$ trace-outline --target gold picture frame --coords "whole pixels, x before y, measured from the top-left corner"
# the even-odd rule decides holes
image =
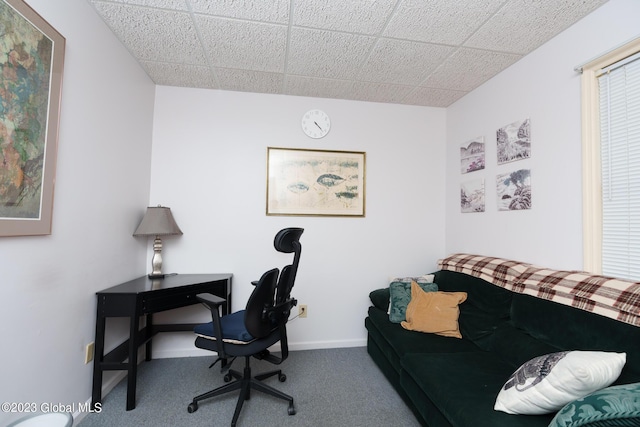
[[[53,202],[64,56],[66,39],[45,20],[22,0],[0,0],[0,25],[4,30],[0,66],[0,72],[3,76],[0,82],[2,108],[0,112],[0,236],[46,235],[51,233]]]
[[[366,152],[338,151],[267,147],[267,195],[266,214],[284,216],[324,216],[365,217],[365,188]]]

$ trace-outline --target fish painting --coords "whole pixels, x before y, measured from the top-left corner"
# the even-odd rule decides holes
[[[335,193],[335,196],[340,199],[354,199],[358,197],[358,193],[357,192],[343,191],[345,192],[341,192]]]
[[[292,192],[298,194],[304,193],[308,191],[309,190],[309,186],[302,182],[297,182],[287,186],[287,189]]]
[[[328,187],[332,187],[338,185],[344,181],[345,181],[345,179],[337,175],[333,174],[324,174],[320,176],[319,176],[317,180],[318,183],[323,186]]]

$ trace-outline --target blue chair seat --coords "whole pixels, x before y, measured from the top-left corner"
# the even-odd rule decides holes
[[[223,341],[235,344],[248,344],[256,339],[247,331],[244,320],[245,309],[225,316],[220,319]],[[213,328],[213,322],[208,322],[210,323],[200,324],[194,328],[194,332],[198,335],[207,339],[216,340],[215,334]]]

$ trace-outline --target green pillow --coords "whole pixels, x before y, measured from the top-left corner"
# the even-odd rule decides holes
[[[640,426],[640,383],[634,383],[605,388],[569,403],[558,412],[549,425],[549,427],[580,427],[584,426],[599,427],[615,426],[619,427],[628,426]]]
[[[418,285],[426,292],[433,292],[438,291],[438,286],[434,283],[427,282],[423,279],[419,278],[408,278],[400,280],[392,281],[389,286],[390,297],[389,320],[394,323],[400,323],[406,320],[406,310],[408,305],[411,300],[411,280],[415,280]]]

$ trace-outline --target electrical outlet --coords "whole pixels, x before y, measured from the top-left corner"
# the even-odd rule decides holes
[[[300,318],[306,318],[307,316],[307,305],[303,304],[299,306],[299,313],[298,313]]]
[[[94,346],[95,346],[94,342],[88,343],[85,349],[85,364],[89,363],[93,360],[94,356]]]

